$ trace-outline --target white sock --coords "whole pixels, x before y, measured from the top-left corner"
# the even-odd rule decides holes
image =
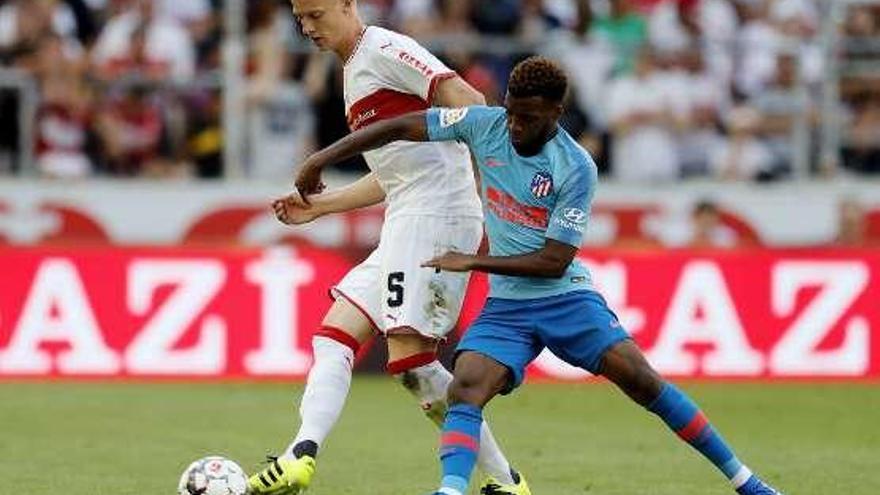
[[[447,392],[453,378],[452,374],[437,360],[423,366],[417,367],[395,376],[421,403],[426,415],[436,424],[442,427],[447,409]],[[481,426],[480,448],[478,454],[477,464],[481,471],[493,477],[503,484],[514,484],[510,465],[500,448],[485,420]]]
[[[309,440],[321,445],[337,421],[345,404],[351,383],[354,354],[351,348],[332,339],[317,335],[313,340],[314,363],[308,374],[307,384],[300,403],[301,424],[295,439],[287,448],[282,456],[290,458],[295,457],[292,452],[294,446],[302,441]]]
[[[738,489],[748,481],[751,477],[753,473],[747,466],[743,465],[739,470],[730,480],[731,484],[732,484],[734,489]]]

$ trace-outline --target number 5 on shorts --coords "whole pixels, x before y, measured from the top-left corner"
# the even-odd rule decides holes
[[[388,274],[388,289],[390,296],[387,300],[388,306],[392,308],[398,307],[403,304],[404,292],[403,281],[404,283],[404,272],[393,272]]]

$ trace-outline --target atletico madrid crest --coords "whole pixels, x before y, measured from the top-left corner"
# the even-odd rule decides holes
[[[534,196],[539,199],[549,196],[553,190],[553,182],[552,177],[547,171],[539,171],[533,176],[530,189]]]

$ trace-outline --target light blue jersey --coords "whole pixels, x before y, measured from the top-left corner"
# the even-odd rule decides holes
[[[433,141],[459,140],[469,146],[478,164],[482,180],[481,189],[491,256],[519,255],[537,251],[543,247],[547,238],[579,247],[589,220],[591,203],[597,181],[597,167],[587,152],[562,128],[543,148],[539,154],[529,157],[520,156],[511,145],[505,108],[475,106],[455,109],[434,108],[427,111],[428,137]],[[593,290],[590,274],[580,261],[574,260],[561,278],[520,277],[490,274],[490,297],[509,299],[531,299],[552,296],[579,290]]]

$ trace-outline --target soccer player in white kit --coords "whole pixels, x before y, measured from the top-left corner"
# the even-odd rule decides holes
[[[418,399],[427,416],[439,426],[445,416],[447,388],[453,377],[436,359],[437,345],[452,329],[458,318],[468,280],[466,274],[442,272],[420,267],[421,263],[450,250],[475,254],[482,238],[482,215],[467,147],[458,143],[406,143],[398,141],[364,155],[371,172],[348,187],[323,193],[323,184],[298,179],[296,192],[273,203],[277,218],[287,224],[303,224],[323,215],[386,202],[387,206],[379,245],[367,259],[350,271],[331,291],[335,301],[313,339],[314,361],[300,405],[301,427],[283,455],[248,480],[251,493],[298,493],[308,487],[315,470],[315,459],[319,448],[340,415],[350,387],[352,367],[358,348],[376,332],[386,335],[389,359],[387,369]],[[485,103],[484,97],[410,37],[377,27],[364,25],[357,14],[356,0],[291,0],[293,12],[304,33],[321,49],[333,51],[344,63],[344,96],[349,127],[354,131],[376,122],[435,105],[457,107]],[[488,495],[530,495],[526,481],[512,469],[484,422],[478,464],[488,477],[481,493]]]

